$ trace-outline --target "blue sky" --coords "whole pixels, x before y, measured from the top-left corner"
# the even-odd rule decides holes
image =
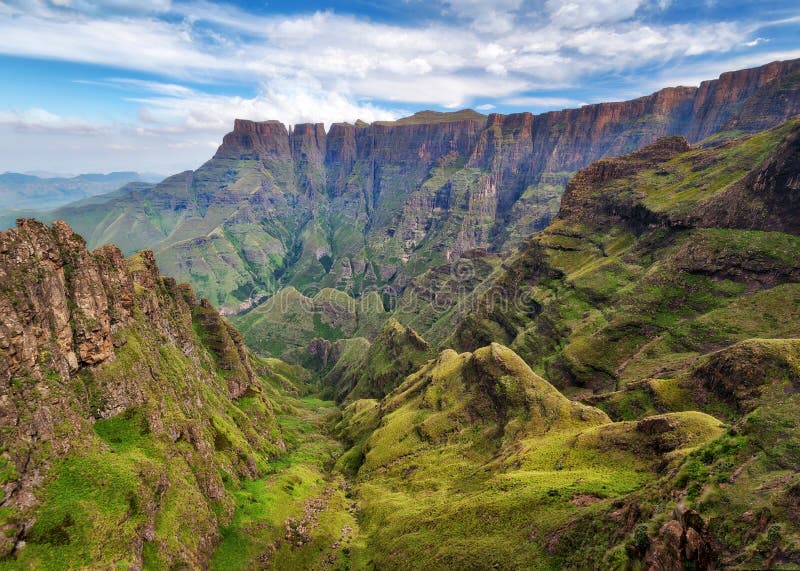
[[[210,156],[235,118],[278,119],[286,123],[391,119],[423,109],[445,110],[472,107],[485,112],[546,111],[601,101],[629,99],[672,85],[694,85],[728,71],[800,56],[800,6],[796,1],[652,0],[444,0],[272,1],[221,3],[168,0],[0,0],[0,170],[74,173],[91,171],[132,170],[168,173],[195,168]]]

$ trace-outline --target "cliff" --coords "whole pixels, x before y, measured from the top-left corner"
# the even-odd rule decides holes
[[[800,59],[729,73],[695,87],[668,88],[631,101],[604,103],[535,115],[528,113],[482,115],[470,110],[451,113],[422,112],[398,121],[331,125],[327,133],[321,124],[300,124],[289,128],[278,122],[237,120],[212,159],[194,172],[181,173],[152,188],[98,205],[58,211],[88,237],[92,245],[110,242],[125,244],[126,253],[152,246],[158,261],[169,273],[187,281],[228,313],[243,312],[286,285],[338,288],[354,295],[388,285],[400,291],[430,266],[454,263],[463,253],[476,248],[498,251],[520,244],[530,233],[543,229],[556,214],[563,188],[572,173],[602,158],[631,152],[666,136],[683,136],[691,145],[719,133],[709,146],[737,135],[772,127],[800,112]]]
[[[2,435],[2,504],[0,552],[27,568],[57,558],[67,566],[110,565],[124,560],[137,567],[157,561],[174,566],[204,567],[219,536],[219,526],[230,520],[234,504],[229,489],[243,478],[255,477],[267,459],[285,449],[274,415],[239,335],[206,300],[198,301],[191,287],[160,275],[151,251],[144,251],[126,260],[114,245],[89,252],[82,238],[61,221],[50,227],[33,220],[19,220],[16,228],[0,233],[0,428]],[[244,414],[236,401],[242,396],[259,403],[260,414]]]
[[[257,122],[237,120],[231,133],[226,136],[214,158],[258,158],[279,157],[326,170],[328,193],[340,194],[346,190],[344,174],[357,162],[368,158],[379,163],[422,164],[427,169],[451,152],[467,160],[468,166],[481,167],[498,176],[513,193],[513,180],[525,175],[533,182],[544,172],[574,171],[605,156],[616,156],[651,143],[660,137],[681,134],[692,144],[728,128],[737,128],[752,132],[777,125],[800,111],[796,95],[800,85],[800,60],[771,63],[761,67],[722,74],[717,80],[703,81],[699,87],[671,87],[631,101],[594,104],[579,108],[534,115],[530,113],[481,115],[470,110],[450,114],[422,112],[396,122],[378,122],[360,127],[347,124],[333,124],[326,135],[322,124],[298,124],[291,131],[276,121]]]

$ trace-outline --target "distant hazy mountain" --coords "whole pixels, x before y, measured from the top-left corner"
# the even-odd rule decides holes
[[[113,191],[131,182],[158,182],[163,178],[158,175],[133,172],[114,172],[107,174],[83,174],[71,177],[46,177],[10,172],[0,174],[0,210],[10,209],[21,210],[48,210],[68,203]]]
[[[80,209],[90,209],[109,201],[123,197],[127,194],[134,192],[141,192],[152,188],[155,184],[148,182],[130,182],[111,191],[82,198],[57,207],[24,207],[0,208],[0,231],[14,227],[18,218],[35,218],[49,222],[70,217],[80,217]]]

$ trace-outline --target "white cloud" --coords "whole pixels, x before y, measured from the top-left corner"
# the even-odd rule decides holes
[[[416,28],[382,24],[327,12],[289,17],[250,17],[234,8],[203,4],[192,8],[192,16],[177,22],[144,17],[107,18],[18,12],[11,17],[0,17],[0,53],[99,64],[174,77],[179,80],[259,83],[280,78],[311,76],[325,87],[351,96],[443,105],[468,104],[471,98],[508,95],[508,91],[568,85],[588,71],[618,70],[677,57],[724,51],[741,44],[749,32],[733,22],[662,26],[616,21],[634,13],[641,0],[621,0],[608,7],[600,0],[583,7],[582,0],[557,3],[548,1],[554,21],[515,27],[513,33],[491,33],[432,23]],[[503,0],[489,4],[475,0],[456,0],[447,3],[447,9],[477,20],[494,10],[513,15],[523,10],[521,0]],[[582,15],[582,29],[570,29],[567,14],[577,10]],[[180,3],[172,8],[182,15],[186,5]],[[508,81],[508,87],[499,86],[496,80]]]
[[[122,152],[136,152],[141,151],[147,149],[145,148],[130,144],[111,143],[106,146],[107,150]]]
[[[192,41],[190,31],[170,23],[148,19],[135,19],[113,20],[80,17],[74,19],[42,18],[26,14],[0,20],[0,52],[11,55],[100,64],[116,67],[122,65],[129,69],[172,74],[185,77],[190,73],[203,70],[221,71],[229,67],[231,63],[200,50]]]
[[[677,25],[658,27],[631,23],[618,26],[612,30],[596,27],[579,30],[564,39],[563,45],[573,48],[582,54],[607,60],[610,69],[621,69],[637,66],[649,61],[664,61],[683,56],[694,56],[712,52],[722,52],[729,51],[740,43],[742,35],[740,26],[730,23],[707,24],[700,31],[697,26]]]
[[[750,41],[744,42],[743,45],[747,47],[754,47],[762,43],[768,42],[769,40],[770,39],[759,37],[756,38]]]
[[[341,93],[325,90],[321,84],[313,78],[306,76],[276,80],[262,86],[258,95],[252,98],[209,94],[188,90],[168,96],[160,96],[166,89],[157,83],[150,86],[153,97],[135,100],[142,104],[140,115],[142,123],[136,131],[141,135],[158,135],[164,133],[189,133],[199,131],[211,132],[220,136],[231,128],[235,118],[247,118],[255,120],[277,119],[287,124],[310,122],[331,123],[341,121],[353,121],[360,119],[370,122],[380,120],[390,120],[399,117],[398,112],[384,109],[367,102],[354,101]]]
[[[546,7],[553,23],[566,28],[579,28],[592,25],[617,22],[631,18],[643,3],[643,0],[547,0]]]
[[[495,63],[490,64],[486,67],[486,71],[492,74],[500,76],[506,76],[508,72],[507,68],[503,64],[495,62]]]
[[[465,74],[453,74],[451,75],[429,75],[412,79],[389,75],[384,75],[352,81],[353,90],[358,93],[364,93],[368,91],[372,98],[401,103],[412,103],[426,105],[434,104],[449,108],[467,107],[476,96],[493,98],[507,96],[527,89],[532,86],[522,78]]]
[[[481,33],[494,34],[506,34],[514,28],[517,12],[523,4],[522,0],[496,0],[489,2],[482,0],[444,0],[445,11],[471,21],[471,28]]]
[[[82,14],[93,16],[162,14],[170,11],[173,7],[171,0],[5,0],[0,3],[0,13],[4,8],[33,15],[46,16],[60,15],[62,18]]]
[[[78,118],[63,117],[40,108],[31,108],[27,109],[0,111],[0,125],[11,127],[18,132],[55,133],[78,135],[92,135],[101,132],[102,126],[98,124]]]

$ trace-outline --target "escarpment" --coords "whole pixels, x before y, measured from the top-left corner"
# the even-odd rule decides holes
[[[536,115],[529,113],[483,115],[469,109],[453,113],[422,112],[396,121],[337,123],[327,129],[319,122],[287,126],[277,121],[237,120],[212,159],[194,171],[171,177],[155,187],[112,199],[104,204],[57,211],[94,245],[110,242],[124,244],[127,253],[151,247],[164,271],[186,282],[229,314],[247,311],[285,286],[334,287],[355,296],[387,285],[401,291],[430,266],[455,263],[463,254],[479,247],[496,253],[521,244],[529,234],[544,229],[555,216],[565,184],[575,172],[603,158],[629,153],[665,137],[682,136],[692,145],[719,133],[705,144],[716,145],[730,137],[775,126],[800,111],[800,98],[795,97],[800,73],[799,59],[724,74],[697,87],[672,87],[629,101],[594,104]]]
[[[157,235],[154,247],[126,258],[114,245],[92,251],[67,224],[22,220],[0,240],[0,567],[176,569],[325,568],[792,568],[800,564],[800,221],[800,117],[791,117],[798,62],[785,62],[729,74],[695,88],[672,88],[635,100],[538,115],[423,112],[399,121],[324,125],[237,120],[213,159],[198,169],[105,203],[91,241],[117,232],[133,250]],[[157,261],[200,288],[160,275]],[[72,211],[87,226],[94,214]]]

